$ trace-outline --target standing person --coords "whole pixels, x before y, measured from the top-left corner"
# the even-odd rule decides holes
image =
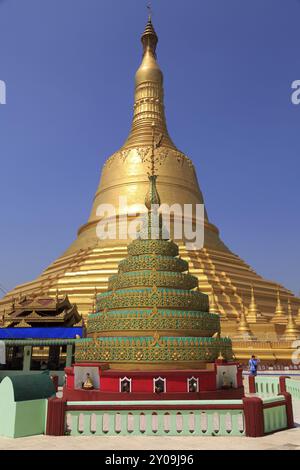
[[[249,361],[249,368],[250,374],[251,376],[255,376],[257,375],[257,371],[259,360],[260,359],[257,359],[255,355],[252,355]]]

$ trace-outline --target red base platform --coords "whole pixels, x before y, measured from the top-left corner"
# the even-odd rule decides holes
[[[79,363],[65,369],[66,377],[66,383],[63,389],[63,399],[67,401],[97,401],[164,400],[205,400],[240,399],[245,395],[242,380],[242,370],[236,362],[217,361],[213,364],[209,364],[211,368],[199,370],[180,370],[132,371],[110,370],[109,364],[89,363]],[[94,388],[87,390],[83,388],[87,380]]]

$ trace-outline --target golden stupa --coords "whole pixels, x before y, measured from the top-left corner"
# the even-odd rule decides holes
[[[142,37],[143,51],[142,62],[136,73],[134,111],[131,130],[127,139],[122,148],[109,157],[104,165],[88,221],[79,229],[77,238],[62,256],[55,261],[34,281],[18,286],[0,301],[0,316],[5,309],[5,315],[11,315],[20,295],[30,297],[48,295],[55,297],[56,293],[67,294],[72,303],[76,303],[81,314],[85,316],[92,311],[95,292],[100,293],[107,289],[108,278],[117,271],[117,267],[127,250],[128,240],[99,240],[96,230],[100,218],[97,214],[97,209],[100,204],[113,204],[116,208],[120,225],[126,216],[133,218],[126,208],[122,211],[118,211],[120,196],[126,196],[128,206],[143,205],[148,183],[147,176],[147,163],[152,146],[153,127],[155,127],[156,138],[159,143],[156,153],[159,166],[159,178],[158,187],[160,195],[165,204],[171,205],[176,204],[203,204],[204,200],[198,182],[193,162],[174,144],[167,130],[164,107],[163,75],[156,59],[157,36],[150,17]],[[185,239],[175,241],[179,246],[181,257],[189,262],[190,273],[198,277],[200,290],[211,297],[214,309],[221,313],[222,331],[233,338],[233,346],[236,357],[242,361],[247,359],[254,352],[263,360],[273,362],[277,360],[290,362],[291,354],[291,342],[282,340],[286,326],[281,314],[277,324],[278,312],[278,295],[285,304],[289,297],[293,309],[297,311],[300,306],[300,299],[295,297],[290,291],[274,282],[266,281],[222,242],[217,227],[211,223],[205,211],[204,248],[195,250],[189,250]],[[245,320],[251,327],[251,337],[256,340],[234,340],[240,333],[238,329],[241,316],[241,304],[245,309]]]

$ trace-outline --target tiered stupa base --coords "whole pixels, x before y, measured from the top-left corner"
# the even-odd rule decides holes
[[[257,340],[251,343],[233,340],[233,350],[236,358],[243,362],[247,360],[252,350],[259,357],[262,363],[270,364],[275,361],[284,365],[290,365],[293,349],[290,342],[285,342],[281,340],[287,321],[287,315],[284,324],[275,323],[271,322],[276,306],[278,284],[269,282],[259,276],[236,256],[228,252],[205,249],[194,253],[188,253],[185,247],[181,244],[180,251],[182,258],[190,262],[190,273],[198,277],[200,287],[202,292],[209,294],[213,291],[217,302],[218,309],[221,313],[221,323],[223,333],[233,338],[237,335],[238,319],[240,312],[239,306],[242,299],[246,306],[250,303],[251,293],[251,282],[255,288],[256,300],[265,317],[265,323],[251,324],[251,329]],[[20,285],[0,301],[0,312],[9,314],[12,298],[18,299],[21,295],[34,296],[51,295],[54,299],[58,290],[60,296],[66,293],[72,303],[76,303],[79,311],[86,318],[92,307],[96,287],[99,294],[106,290],[109,276],[117,272],[118,262],[123,259],[127,248],[126,244],[102,248],[100,243],[92,248],[75,251],[58,259],[38,278],[30,283]],[[300,307],[299,299],[294,297],[290,291],[280,286],[280,295],[284,306],[290,296],[294,305],[294,312]]]

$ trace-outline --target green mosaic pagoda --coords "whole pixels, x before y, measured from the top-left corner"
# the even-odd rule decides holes
[[[152,174],[149,178],[150,184],[145,203],[148,210],[136,240],[132,241],[128,247],[128,256],[120,262],[117,274],[110,278],[107,292],[97,295],[96,312],[89,315],[87,326],[87,338],[77,341],[76,352],[76,362],[107,362],[112,369],[138,370],[206,368],[220,356],[228,360],[232,358],[232,347],[230,338],[220,338],[220,319],[218,314],[210,313],[208,296],[199,291],[197,278],[188,273],[188,263],[178,256],[179,252],[178,246],[170,240],[165,232],[159,212],[160,199],[156,186],[156,176]]]

